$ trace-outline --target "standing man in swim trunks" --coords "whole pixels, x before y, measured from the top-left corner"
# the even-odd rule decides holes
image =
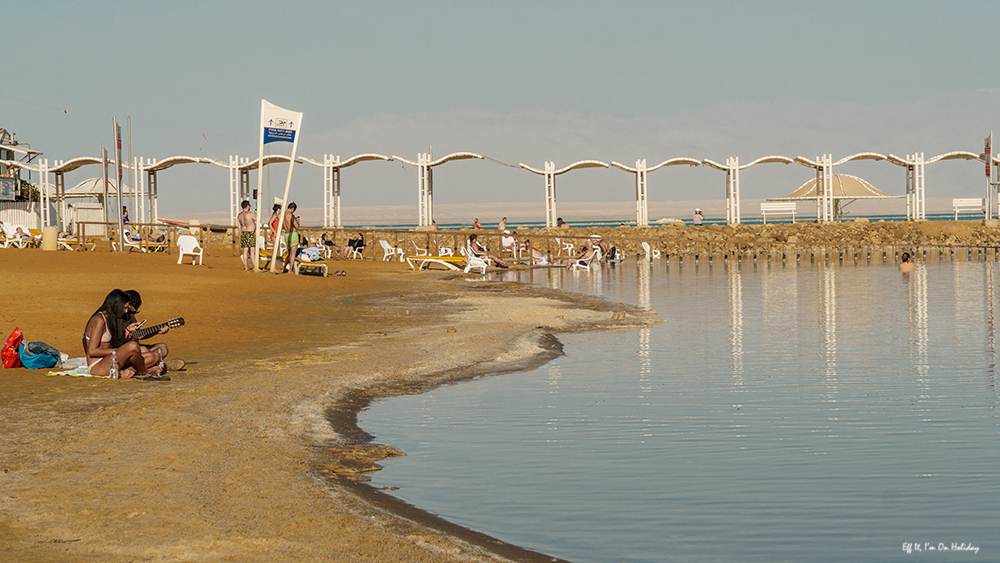
[[[297,207],[296,202],[290,202],[288,206],[283,222],[285,241],[288,250],[287,271],[294,272],[294,267],[300,239],[298,231],[299,227],[299,218],[293,214]]]
[[[240,231],[240,245],[242,249],[242,258],[246,271],[253,270],[250,266],[250,260],[253,253],[252,249],[256,246],[256,242],[255,238],[257,217],[256,213],[250,210],[250,201],[244,200],[241,204],[241,211],[237,217],[237,221]]]

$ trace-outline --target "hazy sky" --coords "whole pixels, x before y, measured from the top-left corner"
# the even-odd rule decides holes
[[[654,164],[675,156],[748,161],[770,154],[841,157],[863,151],[932,156],[957,149],[981,152],[1000,98],[993,19],[987,2],[562,2],[144,2],[37,1],[4,5],[6,71],[0,95],[0,124],[51,160],[98,155],[101,143],[112,144],[111,116],[132,116],[133,154],[160,159],[176,155],[207,156],[228,162],[229,154],[256,158],[261,98],[305,114],[298,154],[320,160],[325,152],[346,158],[367,151],[412,159],[432,147],[435,158],[457,151],[474,151],[516,166],[520,161],[540,169],[548,159],[562,167],[581,159]],[[543,201],[542,177],[483,161],[449,163],[435,170],[435,203]],[[225,169],[192,164],[160,173],[161,212],[224,210],[228,202],[228,177]],[[369,162],[342,171],[344,205],[416,204],[416,170],[398,163]],[[708,168],[669,168],[649,174],[651,200],[724,198],[724,173]],[[634,197],[633,176],[620,171],[586,169],[558,177],[558,194],[561,201],[627,201]],[[927,167],[927,197],[975,197],[985,190],[981,163],[947,162]],[[743,198],[783,196],[814,175],[801,165],[757,165],[741,174]],[[837,170],[863,176],[885,191],[903,193],[904,172],[889,163],[863,162]],[[317,167],[295,167],[292,196],[301,206],[320,206],[322,179]],[[94,166],[67,175],[68,186],[100,174]],[[272,190],[283,188],[284,166],[271,171]],[[292,145],[277,143],[271,149],[286,154]]]

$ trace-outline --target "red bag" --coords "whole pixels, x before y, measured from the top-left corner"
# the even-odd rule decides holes
[[[2,360],[3,368],[16,368],[21,367],[21,362],[17,351],[18,345],[22,343],[24,339],[22,331],[16,327],[7,340],[0,353]]]

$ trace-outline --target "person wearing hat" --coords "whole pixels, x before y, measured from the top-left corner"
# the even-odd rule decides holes
[[[501,237],[501,248],[502,252],[510,252],[512,257],[515,259],[519,258],[516,238],[512,235],[510,230],[503,230],[503,234]]]
[[[693,220],[694,225],[698,226],[702,225],[704,220],[704,216],[700,208],[696,208],[694,213]]]
[[[602,259],[610,262],[616,260],[617,251],[616,247],[608,241],[603,239],[600,234],[591,235],[590,239],[593,245],[600,248],[602,253]]]

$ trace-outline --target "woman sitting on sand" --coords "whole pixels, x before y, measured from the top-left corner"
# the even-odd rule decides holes
[[[96,376],[105,376],[110,375],[112,352],[117,355],[120,376],[123,380],[135,376],[144,379],[168,379],[162,374],[162,369],[156,365],[160,361],[159,353],[153,353],[144,359],[139,342],[129,338],[131,334],[138,326],[138,322],[125,326],[127,314],[126,308],[130,300],[129,295],[121,289],[115,289],[107,295],[102,306],[94,313],[87,323],[82,341],[87,361],[89,373]]]
[[[473,234],[469,236],[469,250],[477,257],[486,257],[490,259],[503,269],[508,267],[507,263],[502,260],[497,256],[489,252],[478,243],[478,234]]]

